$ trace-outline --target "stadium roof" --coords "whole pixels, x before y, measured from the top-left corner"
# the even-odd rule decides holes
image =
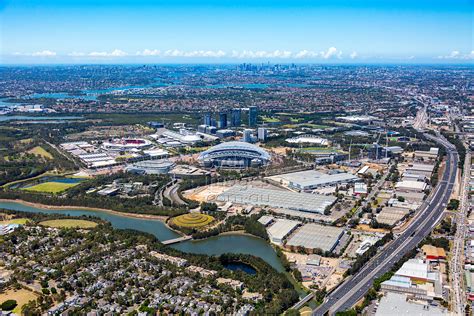
[[[311,223],[303,226],[294,233],[288,240],[286,244],[288,246],[301,246],[308,249],[314,249],[318,248],[324,251],[332,251],[336,245],[344,230],[341,228],[330,226],[325,226]]]
[[[220,194],[217,198],[218,201],[261,206],[265,206],[317,213],[323,213],[326,208],[334,203],[336,199],[334,196],[328,196],[316,194],[300,193],[288,191],[269,189],[247,186],[235,185],[226,191]]]
[[[205,151],[200,154],[199,159],[209,158],[213,158],[213,156],[217,156],[223,153],[230,154],[239,155],[239,153],[255,153],[255,158],[259,158],[267,160],[270,160],[270,154],[263,149],[255,145],[246,142],[234,141],[225,142],[212,147]]]

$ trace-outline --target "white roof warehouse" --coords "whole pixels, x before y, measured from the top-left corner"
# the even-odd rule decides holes
[[[354,183],[352,182],[362,181],[356,176],[345,172],[329,174],[322,173],[314,170],[306,170],[308,171],[303,171],[285,174],[280,175],[271,177],[272,179],[277,181],[282,180],[282,182],[288,185],[288,187],[293,188],[300,190],[310,190],[315,189],[320,187],[331,186],[339,184]]]
[[[325,209],[333,204],[337,199],[333,196],[328,196],[316,194],[304,193],[260,188],[256,187],[236,185],[218,196],[216,200],[223,202],[230,202],[240,204],[245,204],[259,206],[264,206],[316,213],[324,214]]]

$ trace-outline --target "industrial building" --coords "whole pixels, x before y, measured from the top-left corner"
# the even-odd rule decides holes
[[[377,215],[376,219],[378,223],[385,224],[390,226],[394,226],[397,223],[402,220],[407,216],[409,215],[410,211],[410,210],[402,208],[394,207],[384,207],[381,212]]]
[[[228,129],[220,129],[215,132],[215,133],[217,137],[223,139],[221,138],[226,138],[230,137],[235,136],[235,131]]]
[[[340,172],[329,174],[322,173],[315,170],[308,170],[304,171],[289,173],[270,177],[268,178],[286,186],[290,188],[304,191],[324,187],[345,184],[361,181],[358,177],[349,173]]]
[[[317,145],[322,146],[329,146],[330,142],[326,139],[313,135],[305,134],[307,135],[302,135],[295,137],[286,139],[286,142],[294,144],[300,144],[304,143]]]
[[[396,187],[397,191],[410,192],[418,192],[418,193],[422,192],[427,188],[427,184],[425,182],[409,180],[403,180],[399,182],[397,182]]]
[[[177,141],[179,143],[177,144],[186,145],[192,145],[202,140],[200,136],[188,131],[184,129],[180,129],[180,132],[176,132],[169,130],[164,131],[161,135],[163,137],[157,141],[161,143],[164,145],[169,145],[173,148]]]
[[[413,174],[422,175],[428,178],[430,177],[434,169],[434,164],[423,164],[417,163],[409,166],[405,171],[406,173]]]
[[[414,159],[415,161],[426,162],[435,162],[438,156],[439,152],[439,148],[433,147],[428,151],[422,151],[418,150],[414,152]]]
[[[302,247],[308,251],[312,251],[315,249],[320,249],[325,252],[327,251],[332,252],[336,247],[340,239],[344,233],[344,229],[332,226],[325,226],[317,224],[311,223],[310,224],[306,224],[301,227],[292,234],[288,239],[285,246],[291,248],[295,248]]]
[[[139,174],[167,174],[175,165],[174,163],[166,159],[162,159],[156,160],[140,161],[132,164],[126,165],[128,166],[124,169],[128,172]]]
[[[265,215],[261,217],[258,220],[258,222],[265,226],[269,226],[270,224],[274,222],[274,218],[271,216]]]
[[[236,185],[217,196],[217,200],[223,202],[228,202],[258,206],[266,206],[306,212],[324,214],[325,210],[333,205],[336,200],[336,197],[316,194],[302,193],[254,187]]]
[[[199,162],[206,167],[225,167],[236,168],[259,167],[267,164],[270,160],[270,154],[262,148],[245,142],[232,141],[219,144],[201,153],[198,158]]]
[[[129,139],[115,139],[106,141],[102,143],[102,148],[103,148],[108,151],[114,151],[118,152],[123,151],[127,151],[142,150],[147,148],[151,146],[152,144],[149,140],[143,139],[133,139],[127,138]]]
[[[376,316],[399,315],[406,315],[429,316],[444,316],[449,314],[444,310],[439,307],[430,305],[425,303],[416,302],[416,300],[411,301],[407,299],[407,295],[403,294],[389,292],[381,299],[375,315]]]
[[[268,226],[267,231],[270,241],[273,243],[280,245],[282,244],[284,239],[296,229],[300,223],[297,221],[290,220],[284,219],[276,219],[273,224],[269,227]]]

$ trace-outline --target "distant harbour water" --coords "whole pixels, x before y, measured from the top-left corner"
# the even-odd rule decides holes
[[[41,115],[37,116],[17,115],[3,115],[5,116],[0,116],[0,122],[7,121],[12,121],[17,120],[24,121],[22,120],[29,121],[63,121],[78,120],[84,118],[81,116],[61,116]]]

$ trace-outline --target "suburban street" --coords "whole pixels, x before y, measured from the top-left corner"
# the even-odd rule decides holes
[[[420,209],[418,213],[404,232],[397,238],[387,245],[370,261],[356,274],[350,277],[335,290],[327,296],[323,304],[313,311],[313,315],[323,315],[328,312],[332,315],[339,311],[350,309],[360,300],[371,287],[375,278],[379,277],[390,270],[392,266],[411,250],[415,248],[431,231],[441,219],[446,206],[450,198],[456,178],[457,171],[458,157],[455,147],[441,136],[435,137],[425,133],[426,137],[430,138],[446,148],[446,166],[441,181],[431,193]]]

